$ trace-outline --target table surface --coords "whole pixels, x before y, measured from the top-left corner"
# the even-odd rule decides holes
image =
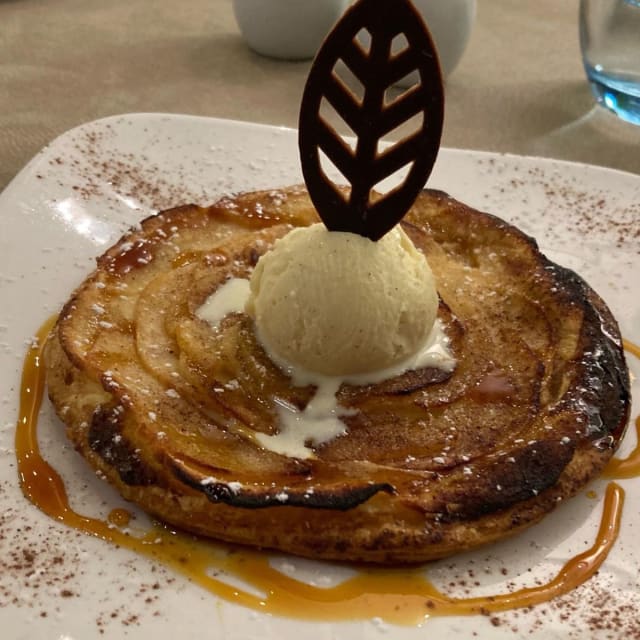
[[[55,0],[0,0],[0,191],[38,150],[67,129],[99,117],[128,112],[168,112],[210,116],[296,127],[299,103],[310,63],[272,60],[250,51],[238,32],[229,0],[186,0],[180,3],[154,0]],[[578,0],[522,2],[511,0],[479,0],[477,17],[468,49],[446,84],[446,113],[443,140],[445,146],[544,156],[585,162],[640,173],[640,127],[626,123],[594,104],[581,63],[577,24]]]

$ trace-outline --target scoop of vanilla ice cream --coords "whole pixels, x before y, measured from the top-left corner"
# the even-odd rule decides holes
[[[331,376],[344,376],[384,369],[409,357],[424,344],[435,322],[438,300],[433,275],[426,259],[400,227],[396,227],[376,242],[352,233],[328,231],[322,223],[308,227],[296,228],[275,243],[272,249],[261,257],[252,275],[246,311],[254,318],[259,339],[276,362]]]

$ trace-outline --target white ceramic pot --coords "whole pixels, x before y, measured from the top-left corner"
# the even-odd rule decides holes
[[[422,14],[431,32],[438,50],[444,75],[451,73],[460,60],[468,42],[475,19],[477,6],[476,0],[414,0],[414,4]]]
[[[438,51],[442,72],[445,77],[451,73],[460,60],[469,40],[476,14],[477,6],[476,0],[413,0],[413,3],[424,18]],[[400,86],[409,86],[415,82],[417,77],[409,77],[400,82]]]
[[[294,60],[308,59],[313,57],[327,34],[349,4],[349,0],[233,0],[233,10],[241,32],[251,49],[263,55],[276,58]]]

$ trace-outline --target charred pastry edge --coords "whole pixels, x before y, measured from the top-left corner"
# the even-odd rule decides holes
[[[119,405],[110,407],[101,403],[93,412],[86,434],[87,443],[90,450],[116,471],[123,483],[132,486],[145,486],[154,485],[159,481],[156,475],[141,458],[138,451],[121,432],[121,420],[122,412]]]
[[[580,378],[586,382],[583,395],[594,399],[592,406],[597,402],[599,406],[603,404],[610,410],[613,403],[616,411],[598,412],[602,422],[602,429],[593,433],[592,441],[597,441],[599,437],[614,438],[616,446],[622,439],[629,421],[631,394],[631,384],[629,371],[617,321],[605,303],[580,275],[547,259],[545,269],[554,273],[554,278],[564,284],[563,290],[569,293],[585,312],[581,338],[590,339],[593,347],[591,358],[587,359],[589,353],[582,349],[579,354]],[[608,384],[598,389],[587,384],[591,381],[604,379],[597,372],[606,372]],[[593,353],[600,349],[601,353]]]
[[[393,487],[388,483],[369,483],[340,492],[312,489],[279,489],[275,491],[256,493],[242,489],[234,490],[229,483],[218,481],[204,482],[208,477],[193,469],[186,463],[175,458],[169,458],[168,463],[175,477],[184,484],[203,493],[213,503],[221,502],[232,506],[251,509],[278,506],[297,506],[344,511],[351,509],[366,501],[378,492],[394,493]],[[157,484],[158,480],[155,474],[143,461],[130,442],[121,433],[120,417],[122,413],[117,405],[112,407],[101,405],[94,410],[86,435],[88,448],[117,473],[123,483],[130,486],[147,486]]]
[[[171,459],[171,465],[172,471],[177,479],[186,485],[204,494],[213,503],[223,503],[230,506],[251,509],[257,509],[271,507],[306,507],[339,511],[347,511],[365,502],[374,495],[380,492],[391,494],[395,493],[394,487],[387,483],[371,483],[347,490],[341,493],[337,491],[332,492],[322,489],[282,489],[272,492],[252,493],[242,488],[236,490],[231,488],[230,483],[218,481],[206,482],[207,476],[195,475],[194,471],[189,469],[188,465],[177,459]]]
[[[574,304],[578,305],[584,313],[577,352],[570,362],[576,369],[575,380],[581,391],[578,397],[567,394],[557,404],[558,409],[569,408],[585,416],[585,429],[582,436],[603,452],[609,451],[611,456],[623,439],[628,426],[631,407],[631,382],[618,323],[610,310],[600,296],[574,271],[556,264],[545,257],[545,271],[553,273],[554,279],[562,284],[562,290]],[[601,424],[594,424],[593,417]],[[591,347],[585,350],[585,342]]]
[[[456,492],[443,496],[443,508],[439,513],[441,522],[466,521],[503,510],[530,499],[555,486],[567,466],[571,461],[576,451],[576,446],[547,441],[540,441],[527,445],[519,450],[510,452],[510,456],[515,459],[506,465],[502,457],[495,456],[484,469],[483,477],[489,479],[481,484],[478,491],[471,495],[464,491]],[[495,484],[501,485],[504,490],[494,491]]]

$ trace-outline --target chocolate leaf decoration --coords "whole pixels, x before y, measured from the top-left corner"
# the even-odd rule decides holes
[[[398,223],[411,206],[430,174],[438,152],[442,130],[444,90],[436,51],[425,24],[409,0],[361,0],[348,9],[325,40],[312,65],[303,94],[299,122],[299,146],[303,173],[311,199],[327,228],[336,231],[349,231],[377,240]],[[354,132],[356,139],[355,149],[342,139],[320,112],[325,100]],[[402,124],[421,115],[421,125],[415,132],[381,152],[378,148],[380,139]],[[419,81],[390,104],[385,102],[389,87],[417,69]],[[341,189],[329,179],[321,164],[321,152],[343,174],[351,189]],[[404,168],[406,175],[400,184],[386,194],[377,194],[374,188],[379,182]],[[341,78],[339,63],[343,64],[363,87],[361,99]],[[396,54],[391,44],[403,38],[408,46]],[[368,48],[361,43],[363,33],[370,40]]]

